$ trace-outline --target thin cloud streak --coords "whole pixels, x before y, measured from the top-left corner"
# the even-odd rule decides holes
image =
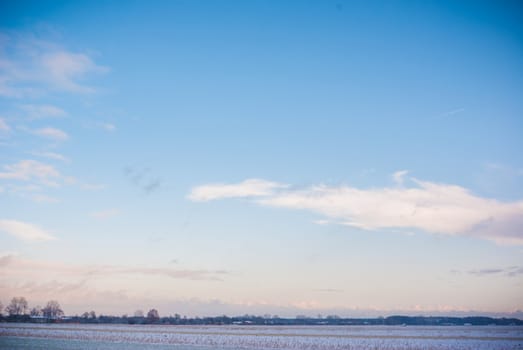
[[[480,276],[485,276],[500,275],[508,277],[516,277],[520,275],[523,275],[523,267],[517,266],[510,266],[512,267],[500,268],[488,268],[476,270],[471,270],[467,271],[467,273],[472,275],[482,277]]]
[[[58,153],[52,152],[31,152],[31,154],[37,156],[46,158],[54,160],[57,160],[65,162],[69,162],[69,159],[63,155]]]
[[[62,176],[59,171],[52,166],[35,160],[22,160],[13,164],[3,166],[3,172],[0,172],[0,180],[13,180],[29,182],[36,182],[51,187],[59,187],[59,184],[68,180]]]
[[[120,214],[120,210],[116,209],[111,209],[93,212],[89,215],[92,217],[99,220],[103,220],[111,218],[119,215]]]
[[[28,223],[20,221],[12,220],[8,220],[2,219],[0,222],[0,232],[4,232],[17,238],[27,242],[39,242],[46,241],[55,240],[56,238],[43,229],[35,225]]]
[[[211,184],[195,187],[188,196],[189,200],[203,202],[227,198],[253,197],[268,196],[273,195],[277,189],[287,188],[287,185],[286,185],[260,179],[249,179],[237,184]]]
[[[26,104],[19,107],[26,113],[28,118],[32,120],[36,119],[51,118],[59,118],[67,116],[67,113],[62,109],[52,105],[42,105]]]
[[[59,129],[50,127],[45,127],[47,128],[36,129],[38,130],[34,130],[30,133],[36,134],[35,135],[53,140],[58,141],[65,141],[69,139],[69,135],[65,132]]]
[[[116,126],[112,123],[104,122],[100,122],[96,124],[99,128],[103,129],[103,130],[111,132],[116,130]]]
[[[404,182],[404,177],[408,174],[408,170],[403,170],[393,173],[392,177],[394,181],[397,185],[402,186]]]
[[[77,265],[58,262],[40,261],[23,258],[15,254],[0,254],[0,271],[3,275],[22,276],[31,277],[35,271],[42,273],[57,274],[63,277],[72,277],[86,279],[98,278],[110,276],[127,275],[157,276],[175,279],[215,281],[222,281],[223,276],[229,275],[229,271],[223,270],[189,269],[177,269],[170,267],[146,267],[115,265]]]

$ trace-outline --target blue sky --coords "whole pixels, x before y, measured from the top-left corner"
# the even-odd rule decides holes
[[[353,316],[405,313],[476,313],[514,315],[523,308],[523,136],[523,11],[517,1],[485,2],[220,1],[50,2],[4,1],[0,6],[0,301],[5,305],[12,296],[23,295],[34,305],[58,298],[67,313],[80,313],[88,309],[117,314],[156,306],[164,314],[204,315],[246,313],[288,315],[330,313]]]

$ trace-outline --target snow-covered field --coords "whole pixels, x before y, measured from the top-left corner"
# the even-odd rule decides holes
[[[376,349],[395,350],[400,349],[451,350],[523,349],[523,327],[484,326],[432,327],[350,326],[285,327],[281,326],[182,326],[109,325],[35,324],[5,324],[0,324],[0,348],[33,349],[43,349],[53,347],[63,349],[108,349],[151,348],[190,349],[204,347],[215,349],[289,349],[312,350],[367,350]]]

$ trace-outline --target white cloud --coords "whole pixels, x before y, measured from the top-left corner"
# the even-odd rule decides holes
[[[47,241],[57,239],[41,228],[35,225],[19,221],[13,220],[0,220],[0,230],[17,238],[26,241],[30,242]]]
[[[114,124],[105,122],[101,122],[96,125],[103,129],[107,131],[112,131],[116,130],[116,126]]]
[[[465,111],[465,108],[458,108],[456,109],[450,110],[446,112],[440,114],[435,117],[437,118],[441,118],[450,117],[463,112]]]
[[[77,82],[78,79],[82,78],[87,74],[92,72],[99,73],[107,71],[107,68],[96,65],[91,59],[91,58],[84,54],[73,53],[65,51],[57,51],[43,54],[41,58],[41,62],[43,66],[48,73],[48,78],[51,83],[60,88],[67,91],[83,93],[90,93],[94,92],[94,88],[83,85]]]
[[[94,212],[89,215],[94,218],[101,220],[106,219],[108,219],[114,217],[120,214],[120,211],[117,209],[113,209],[115,208],[101,211]]]
[[[33,155],[61,161],[66,162],[70,161],[69,160],[69,159],[61,154],[53,152],[32,152]]]
[[[394,181],[397,185],[402,186],[404,181],[404,177],[408,174],[408,170],[403,170],[399,171],[396,171],[392,176]]]
[[[26,112],[28,117],[31,119],[54,118],[64,117],[68,114],[64,110],[52,105],[39,105],[27,104],[19,107]]]
[[[32,277],[36,274],[43,277],[47,274],[59,274],[59,277],[66,279],[77,278],[87,279],[108,277],[113,278],[118,275],[142,276],[155,276],[166,277],[175,279],[198,280],[205,280],[216,281],[221,280],[223,276],[229,275],[230,271],[222,270],[190,269],[178,269],[167,266],[148,266],[104,265],[92,265],[64,263],[56,261],[46,261],[29,259],[21,257],[16,254],[4,253],[0,255],[0,269],[4,269],[4,277],[10,275],[21,277]]]
[[[45,127],[47,128],[43,128],[32,131],[32,133],[39,136],[57,141],[64,141],[68,139],[69,135],[65,132],[59,129],[54,128],[50,127]]]
[[[286,187],[286,185],[259,179],[249,179],[237,184],[212,184],[194,187],[188,197],[191,201],[209,201],[218,199],[240,197],[253,197],[268,196],[274,194],[274,191]]]
[[[306,210],[314,212],[347,225],[365,230],[390,229],[416,229],[431,233],[477,237],[491,240],[501,244],[523,244],[523,201],[505,202],[477,196],[461,186],[435,183],[413,179],[414,186],[409,188],[405,187],[362,189],[346,186],[329,186],[321,185],[300,189],[283,189],[284,185],[262,180],[255,180],[260,183],[272,184],[267,191],[251,192],[241,191],[245,186],[245,182],[235,185],[208,185],[198,187],[191,192],[189,199],[202,201],[225,198],[252,196],[265,196],[255,200],[259,204],[276,207]]]
[[[59,199],[43,194],[36,194],[32,196],[31,195],[31,199],[35,202],[40,203],[59,203],[60,201]]]
[[[0,132],[7,132],[11,130],[11,129],[8,124],[7,124],[3,118],[0,118]]]
[[[38,39],[33,36],[23,35],[17,32],[12,32],[4,35],[4,40],[0,44],[3,54],[0,58],[0,96],[15,98],[20,98],[28,96],[40,96],[54,90],[76,93],[93,93],[96,89],[92,86],[88,85],[83,81],[92,74],[105,73],[109,69],[96,64],[91,57],[85,54],[68,51],[59,45]],[[41,112],[50,116],[60,114],[59,110],[55,109],[44,108]]]
[[[0,179],[24,181],[36,181],[46,185],[54,187],[58,186],[57,181],[65,180],[62,176],[53,166],[33,160],[22,160],[14,164],[3,166],[4,172],[0,172]]]

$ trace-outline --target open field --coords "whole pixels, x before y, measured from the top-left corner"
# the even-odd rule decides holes
[[[374,349],[396,350],[401,349],[423,349],[427,350],[444,349],[462,350],[503,349],[523,349],[523,328],[491,326],[479,327],[421,327],[365,326],[318,326],[314,327],[254,326],[182,326],[110,325],[77,325],[0,324],[0,349],[62,349],[66,350],[111,349],[176,349],[180,350],[205,348],[220,349],[301,349],[305,350]]]

